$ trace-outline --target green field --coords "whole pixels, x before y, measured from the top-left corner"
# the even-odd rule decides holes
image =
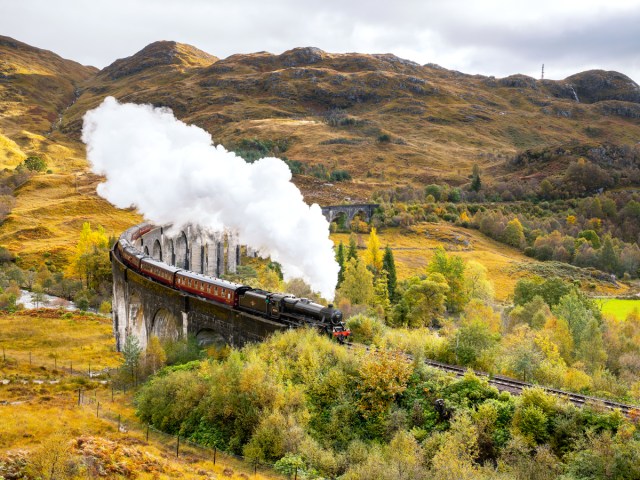
[[[640,299],[636,300],[624,299],[610,299],[608,300],[602,300],[602,310],[603,314],[613,316],[620,320],[626,319],[629,314],[635,310],[640,311]]]

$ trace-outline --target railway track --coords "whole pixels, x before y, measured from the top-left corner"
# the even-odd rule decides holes
[[[584,395],[534,384],[500,375],[492,375],[482,371],[473,371],[479,377],[487,378],[489,384],[494,386],[500,391],[505,391],[515,395],[520,395],[523,389],[535,387],[543,389],[546,392],[567,400],[577,406],[592,405],[598,405],[611,410],[619,409],[623,415],[631,416],[633,411],[640,415],[640,406],[631,405],[600,398]],[[469,369],[465,367],[448,364],[425,358],[424,363],[429,366],[440,369],[453,374],[461,378]],[[346,342],[344,345],[351,349],[360,348],[364,348],[368,351],[370,348],[364,345]],[[408,359],[413,359],[412,355],[406,354]]]

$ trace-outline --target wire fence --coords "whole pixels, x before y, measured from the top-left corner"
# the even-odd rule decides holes
[[[194,442],[182,436],[166,433],[140,421],[137,417],[128,416],[122,413],[121,402],[124,392],[113,389],[93,390],[89,391],[80,389],[77,392],[77,404],[103,420],[107,420],[115,426],[117,431],[124,434],[133,435],[155,445],[160,447],[170,455],[190,461],[194,460],[209,461],[214,465],[220,464],[237,466],[242,463],[251,467],[255,476],[259,473],[266,474],[271,478],[284,478],[273,470],[274,465],[262,462],[257,462],[240,455],[227,452],[216,447],[205,446]]]
[[[74,359],[66,358],[57,352],[44,355],[37,355],[30,351],[20,350],[21,351],[9,350],[2,346],[0,349],[0,360],[3,366],[16,368],[27,366],[33,369],[38,369],[43,375],[48,374],[47,376],[62,374],[81,376],[89,378],[101,379],[108,379],[114,368],[106,365],[99,361],[87,359]]]
[[[262,462],[257,462],[242,456],[211,447],[198,444],[184,437],[163,432],[125,412],[126,407],[131,406],[124,403],[132,401],[129,394],[135,391],[137,382],[127,382],[122,380],[118,374],[119,369],[89,362],[81,363],[63,359],[55,355],[36,356],[32,352],[8,350],[4,347],[0,347],[0,366],[14,368],[27,365],[31,370],[29,377],[40,377],[27,379],[23,372],[5,377],[0,368],[0,385],[7,385],[13,383],[48,383],[57,384],[66,376],[81,377],[95,382],[77,388],[74,393],[77,406],[93,413],[99,418],[113,424],[120,433],[135,436],[164,449],[167,454],[180,458],[190,460],[210,461],[215,465],[219,463],[245,469],[251,468],[254,474],[263,473],[272,478],[284,478],[273,470],[274,465]]]

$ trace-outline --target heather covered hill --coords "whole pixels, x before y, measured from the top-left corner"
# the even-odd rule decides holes
[[[457,184],[465,183],[473,162],[490,169],[495,177],[507,173],[504,161],[522,150],[548,148],[569,142],[592,145],[633,143],[640,135],[638,85],[620,73],[598,71],[584,72],[559,81],[536,79],[519,74],[501,79],[461,73],[430,64],[423,66],[390,54],[331,54],[315,48],[296,48],[277,55],[266,53],[238,54],[219,60],[192,47],[171,42],[156,42],[129,58],[115,62],[86,83],[78,101],[64,117],[63,130],[77,139],[84,111],[98,105],[107,94],[123,100],[170,107],[181,120],[201,126],[212,133],[214,140],[233,149],[281,156],[302,163],[302,172],[346,170],[353,178],[377,187],[407,183],[422,184],[441,179]],[[255,139],[263,144],[250,146]]]

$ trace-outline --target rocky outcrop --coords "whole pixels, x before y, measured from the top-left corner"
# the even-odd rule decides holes
[[[518,88],[537,89],[537,81],[532,77],[520,74],[516,74],[503,78],[497,80],[498,85],[505,87]]]
[[[617,101],[603,101],[598,103],[598,108],[602,114],[616,116],[624,118],[640,119],[640,104]]]
[[[179,43],[171,41],[159,41],[151,44],[132,56],[117,60],[107,67],[100,71],[100,76],[105,76],[113,80],[128,76],[134,75],[138,73],[152,68],[165,66],[184,67],[202,67],[210,65],[218,61],[218,58],[189,45]]]

